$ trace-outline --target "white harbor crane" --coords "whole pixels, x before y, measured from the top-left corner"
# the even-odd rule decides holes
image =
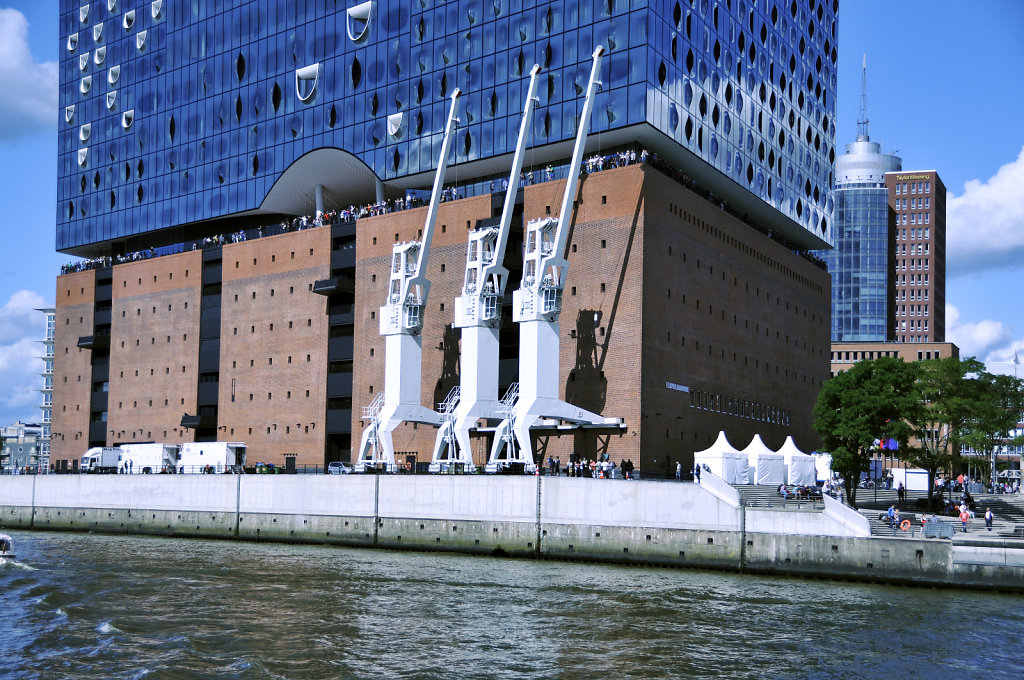
[[[453,132],[457,121],[455,113],[460,91],[457,87],[451,95],[451,104],[441,147],[441,151],[421,240],[394,244],[386,304],[380,308],[380,334],[385,337],[385,386],[369,406],[363,408],[363,417],[369,421],[362,434],[356,470],[363,471],[369,466],[383,465],[389,472],[396,469],[391,432],[402,422],[423,423],[438,426],[441,422],[441,415],[420,404],[423,313],[431,285],[426,272]]]
[[[471,454],[469,431],[478,419],[502,419],[498,398],[499,336],[501,305],[509,273],[503,264],[521,175],[526,143],[537,101],[535,93],[541,67],[535,64],[530,73],[530,80],[516,148],[509,176],[502,214],[498,226],[488,226],[476,229],[469,234],[463,294],[455,299],[455,326],[461,328],[460,383],[439,407],[443,420],[435,442],[430,471],[437,472],[445,465],[462,465],[467,472],[475,469]]]
[[[536,469],[529,428],[541,418],[550,418],[570,423],[601,425],[619,423],[618,419],[608,419],[559,399],[559,321],[564,284],[568,270],[568,261],[563,257],[596,92],[603,48],[599,46],[593,51],[593,63],[559,215],[530,221],[526,227],[523,272],[520,288],[513,293],[513,318],[520,326],[519,383],[509,388],[501,407],[508,414],[496,431],[488,465],[489,472],[505,465],[519,463],[528,471]]]

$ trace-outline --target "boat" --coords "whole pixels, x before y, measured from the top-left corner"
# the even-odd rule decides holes
[[[12,538],[6,534],[0,534],[0,560],[13,559],[17,558],[13,552],[12,553],[13,545]]]

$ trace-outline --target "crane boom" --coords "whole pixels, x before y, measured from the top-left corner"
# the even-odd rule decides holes
[[[559,322],[562,294],[569,263],[564,256],[569,224],[573,218],[573,207],[597,88],[603,47],[597,46],[592,55],[593,63],[559,215],[533,220],[525,227],[523,275],[519,289],[513,292],[513,317],[520,329],[519,366],[519,383],[511,387],[501,406],[506,415],[496,431],[488,468],[517,463],[523,464],[528,470],[536,467],[529,429],[540,417],[553,418],[572,423],[600,425],[607,423],[603,417],[559,399]]]
[[[381,335],[392,335],[398,333],[419,334],[422,329],[422,310],[427,301],[431,285],[426,272],[448,160],[453,130],[456,123],[456,105],[461,92],[457,87],[451,95],[451,104],[443,138],[441,151],[421,240],[395,244],[393,248],[389,287],[387,301],[381,309],[380,328]]]
[[[392,251],[389,284],[386,302],[380,309],[380,333],[385,339],[385,379],[384,392],[378,394],[371,405],[364,408],[364,417],[370,421],[362,434],[356,469],[362,471],[368,465],[384,465],[389,471],[395,468],[392,432],[402,421],[439,425],[442,419],[438,413],[420,403],[423,313],[431,283],[425,274],[456,121],[456,108],[460,91],[456,88],[453,92],[431,196],[421,240],[395,244]]]
[[[436,438],[430,468],[432,472],[440,471],[443,466],[461,465],[466,469],[474,469],[471,453],[469,431],[479,418],[499,418],[498,388],[500,301],[507,283],[508,271],[503,264],[520,180],[526,143],[537,101],[535,95],[540,67],[535,64],[530,73],[530,81],[500,221],[497,227],[489,226],[476,229],[470,233],[467,245],[466,268],[462,293],[455,301],[455,326],[461,328],[460,384],[439,407],[443,421]]]
[[[523,279],[519,290],[515,291],[514,318],[517,322],[539,319],[557,322],[560,310],[562,291],[569,264],[563,256],[575,197],[597,88],[600,84],[598,77],[604,47],[598,46],[593,53],[593,63],[561,206],[557,218],[548,217],[533,221],[526,227]]]

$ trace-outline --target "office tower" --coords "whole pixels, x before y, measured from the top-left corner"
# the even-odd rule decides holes
[[[835,248],[824,255],[832,276],[832,326],[831,335],[833,343],[842,342],[885,341],[891,339],[893,327],[893,270],[894,262],[892,224],[889,208],[886,173],[901,169],[901,159],[894,155],[882,153],[882,144],[870,140],[866,101],[866,56],[863,67],[861,107],[856,141],[847,145],[845,154],[836,158],[836,229]]]
[[[941,343],[945,341],[946,216],[946,189],[937,172],[931,171],[891,172],[886,174],[885,181],[894,218],[893,235],[894,256],[893,279],[893,297],[894,323],[892,338],[897,342],[920,343]]]
[[[866,56],[862,74],[862,96],[857,138],[836,161],[836,248],[824,255],[832,275],[832,339],[835,351],[846,352],[851,349],[836,347],[840,343],[890,342],[943,343],[945,326],[945,188],[935,171],[902,172],[902,161],[898,156],[883,153],[881,143],[870,141],[866,99]]]
[[[393,242],[419,239],[452,93],[461,90],[449,164],[429,275],[433,286],[423,326],[423,405],[430,408],[457,379],[459,334],[451,329],[453,305],[463,280],[467,234],[500,214],[532,67],[540,66],[537,108],[526,142],[524,176],[507,257],[514,288],[525,222],[557,211],[579,122],[595,47],[604,51],[586,151],[595,166],[580,183],[562,314],[576,330],[560,333],[563,397],[622,420],[622,427],[565,437],[568,452],[626,458],[658,470],[710,443],[721,428],[738,440],[762,430],[767,441],[814,437],[807,408],[827,370],[828,277],[805,253],[831,245],[837,2],[533,2],[517,1],[300,3],[260,0],[232,4],[113,0],[85,4],[60,2],[61,69],[57,249],[86,259],[58,278],[54,450],[75,458],[88,446],[135,441],[245,440],[251,461],[309,463],[348,458],[365,425],[360,414],[383,385],[383,344],[377,325]],[[517,345],[510,300],[503,300],[502,389],[515,382]],[[435,428],[408,426],[397,435],[418,462],[427,457]]]

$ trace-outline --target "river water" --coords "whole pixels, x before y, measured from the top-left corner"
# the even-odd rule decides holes
[[[753,678],[1020,679],[1024,653],[1024,598],[1012,595],[755,576],[725,573],[329,547],[80,534],[13,532],[17,560],[0,566],[0,677],[33,678]]]

